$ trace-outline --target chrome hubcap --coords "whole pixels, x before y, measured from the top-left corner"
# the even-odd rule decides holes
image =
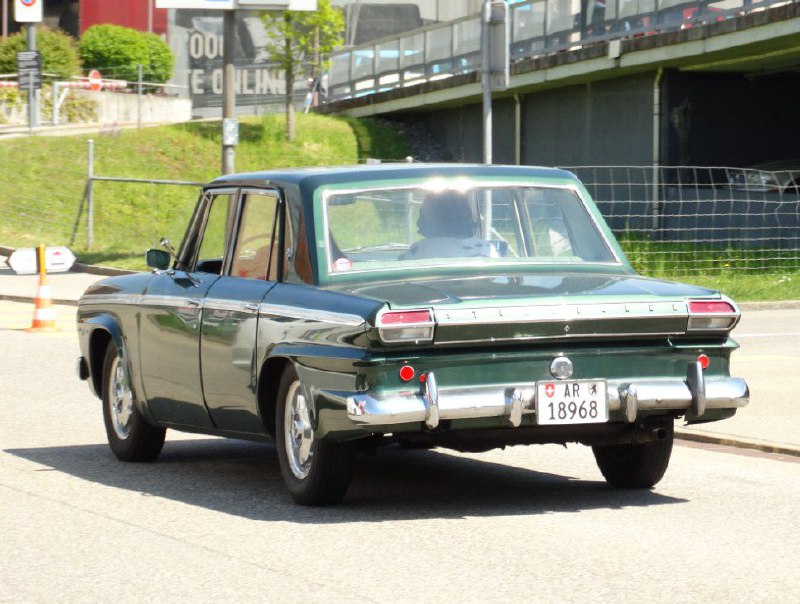
[[[287,403],[285,408],[284,421],[285,446],[290,467],[295,477],[302,480],[308,476],[311,466],[314,450],[314,436],[305,396],[302,393],[299,381],[295,381],[290,387],[287,397]]]
[[[126,439],[130,434],[133,411],[133,398],[124,364],[118,356],[113,359],[111,371],[111,382],[109,386],[109,407],[112,425],[117,436],[121,439]]]

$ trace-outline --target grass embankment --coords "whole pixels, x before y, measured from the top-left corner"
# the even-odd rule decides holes
[[[163,235],[177,245],[181,240],[200,187],[104,182],[94,183],[94,244],[91,251],[87,249],[87,205],[83,197],[86,183],[88,138],[94,140],[95,175],[106,176],[207,182],[220,174],[220,122],[203,122],[134,130],[112,131],[80,136],[19,138],[0,142],[0,176],[5,194],[0,200],[0,244],[18,248],[40,244],[69,246],[81,262],[143,270],[143,251],[156,246]],[[375,121],[307,115],[297,115],[297,138],[291,143],[284,141],[284,116],[275,115],[242,120],[240,127],[240,142],[236,149],[236,170],[240,172],[295,166],[355,164],[368,158],[400,159],[409,154],[405,141],[392,129]]]
[[[83,200],[87,165],[87,139],[95,140],[95,171],[96,175],[206,182],[220,174],[220,130],[219,121],[68,137],[21,138],[0,142],[0,178],[5,188],[0,200],[0,244],[18,248],[41,244],[70,246],[82,262],[143,270],[143,250],[157,246],[162,235],[179,244],[198,194],[198,187],[96,182],[95,187],[94,247],[87,251],[87,207]],[[406,143],[394,130],[374,121],[298,114],[296,141],[288,143],[283,139],[284,124],[282,115],[242,120],[236,156],[237,172],[294,166],[354,164],[369,157],[398,160],[409,154]],[[714,249],[700,251],[677,244],[645,243],[622,237],[622,245],[635,267],[642,274],[720,289],[737,300],[775,300],[800,299],[800,282],[795,249],[786,258],[776,259],[773,254]]]

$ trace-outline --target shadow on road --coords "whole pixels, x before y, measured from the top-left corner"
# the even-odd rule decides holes
[[[426,518],[456,518],[470,516],[523,515],[683,503],[687,500],[648,491],[623,491],[610,488],[604,482],[583,480],[424,450],[402,450],[392,447],[380,450],[377,456],[358,459],[352,483],[343,503],[333,508],[307,508],[295,505],[288,496],[281,478],[274,446],[224,439],[168,441],[158,462],[151,464],[130,464],[116,460],[105,444],[5,450],[10,454],[91,482],[177,501],[253,520],[327,524]]]

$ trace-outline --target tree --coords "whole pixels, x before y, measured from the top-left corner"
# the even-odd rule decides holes
[[[266,13],[263,18],[268,34],[267,50],[272,60],[284,71],[285,83],[286,140],[292,141],[295,135],[293,98],[295,77],[304,75],[311,78],[316,82],[324,65],[322,59],[343,41],[344,19],[341,10],[332,7],[329,0],[318,0],[318,9],[314,11],[284,11],[280,13]]]
[[[156,35],[116,25],[104,24],[92,26],[84,32],[80,42],[81,57],[87,69],[95,68],[113,77],[132,81],[138,78],[138,65],[142,64],[146,81],[165,82],[171,78],[174,64],[174,58],[168,45]]]
[[[80,61],[77,48],[73,38],[64,32],[41,26],[38,26],[36,31],[37,39],[37,48],[41,53],[43,72],[55,74],[60,80],[80,73]],[[15,73],[17,69],[17,52],[27,50],[27,34],[24,30],[0,41],[0,73]]]

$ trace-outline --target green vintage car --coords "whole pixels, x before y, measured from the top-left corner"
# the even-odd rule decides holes
[[[734,303],[716,291],[641,277],[634,272],[584,187],[570,172],[554,169],[503,166],[399,164],[258,172],[221,177],[204,188],[179,250],[149,250],[150,272],[106,279],[88,289],[79,303],[80,373],[101,400],[110,448],[123,461],[152,461],[161,453],[166,428],[255,440],[274,439],[284,481],[296,502],[315,505],[337,503],[346,493],[356,454],[386,445],[480,451],[516,444],[578,442],[592,447],[601,473],[612,486],[649,489],[661,479],[669,463],[675,419],[704,423],[732,416],[750,397],[745,380],[729,376],[729,358],[738,345],[728,336],[740,317]]]

